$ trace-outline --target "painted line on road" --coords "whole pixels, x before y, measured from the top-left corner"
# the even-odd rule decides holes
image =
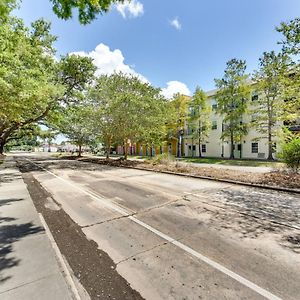
[[[77,185],[66,179],[61,177],[46,169],[26,158],[30,163],[34,164],[43,170],[71,186],[94,199],[102,202],[106,206],[115,211],[121,214],[137,224],[147,229],[158,236],[174,245],[195,257],[201,260],[215,269],[223,273],[245,286],[249,288],[255,292],[270,300],[282,300],[282,299],[263,288],[250,281],[211,259],[198,252],[186,245],[169,236],[149,225],[139,220],[135,217],[129,214],[123,209],[114,204],[111,203],[104,198],[98,196],[91,192],[85,190]]]

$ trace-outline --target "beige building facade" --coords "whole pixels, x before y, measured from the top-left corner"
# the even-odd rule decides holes
[[[209,134],[206,140],[200,145],[201,149],[201,155],[204,157],[230,158],[230,148],[231,146],[229,140],[221,138],[223,130],[223,117],[217,113],[217,103],[215,99],[216,90],[207,92],[208,101],[211,108],[210,120],[211,126]],[[266,137],[262,138],[262,134],[258,132],[250,126],[249,127],[247,135],[241,137],[241,142],[234,144],[234,154],[235,158],[248,159],[267,159],[268,155],[268,141]],[[199,144],[197,139],[193,139],[188,129],[188,124],[186,124],[184,139],[184,157],[199,157]],[[273,158],[276,159],[276,155],[280,150],[279,137],[275,137],[273,147]],[[250,125],[255,115],[245,114],[240,121]],[[257,99],[263,95],[253,91],[250,103],[250,109],[253,102],[259,100]],[[279,122],[275,125],[278,132],[282,127],[284,122]]]

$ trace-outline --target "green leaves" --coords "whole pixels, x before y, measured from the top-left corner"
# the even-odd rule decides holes
[[[228,62],[222,79],[215,79],[218,90],[215,96],[218,106],[217,111],[223,118],[223,130],[221,138],[224,139],[229,138],[231,143],[231,153],[230,158],[234,158],[234,142],[240,142],[242,136],[247,133],[247,124],[243,122],[243,116],[247,109],[248,101],[250,93],[249,85],[246,81],[248,76],[245,74],[246,66],[246,62],[242,60],[233,59]]]
[[[14,136],[14,132],[29,124],[38,122],[45,119],[49,113],[53,114],[53,111],[81,101],[84,97],[87,86],[92,82],[95,69],[91,59],[74,55],[63,57],[59,63],[54,56],[55,51],[53,47],[53,43],[56,39],[50,32],[50,24],[41,19],[33,23],[31,28],[27,28],[20,19],[14,18],[8,18],[0,28],[0,153],[9,137]]]
[[[299,54],[300,52],[300,18],[296,18],[288,22],[282,22],[279,27],[276,28],[277,31],[283,34],[284,38],[283,40],[278,43],[282,44],[284,52],[290,54]]]
[[[49,55],[45,55],[44,49],[49,46],[48,39],[51,36],[48,27],[39,28],[39,43],[36,43],[37,39],[36,31],[31,32],[18,20],[12,19],[1,26],[0,33],[0,120],[2,127],[6,127],[14,123],[24,123],[26,120],[35,118],[40,113],[42,114],[48,105],[57,94],[58,89],[54,85],[54,70],[55,60]]]
[[[53,10],[57,16],[65,20],[72,18],[74,9],[78,9],[78,17],[81,24],[87,24],[94,20],[98,14],[101,14],[107,12],[112,4],[118,2],[122,3],[124,0],[50,0],[53,4]]]
[[[277,54],[273,51],[269,52],[264,52],[262,56],[259,60],[259,70],[254,73],[253,79],[255,83],[255,88],[261,92],[257,100],[252,102],[253,110],[258,118],[252,123],[258,131],[264,135],[264,137],[273,136],[277,136],[277,130],[276,126],[278,121],[284,119],[286,113],[285,108],[284,94],[285,86],[285,81],[288,75],[289,69],[290,61],[287,55],[282,53]]]
[[[94,79],[94,75],[96,68],[93,63],[91,58],[79,56],[73,54],[62,57],[58,65],[58,83],[62,84],[65,88],[64,99],[67,103],[74,102],[74,103],[79,102],[82,97],[82,92],[84,92]]]
[[[293,171],[297,173],[300,168],[300,138],[294,138],[294,139],[288,142],[283,144],[282,149],[282,153],[281,151],[280,156],[289,168],[293,170]]]
[[[18,4],[19,1],[17,0],[0,0],[0,25],[2,25],[2,23],[7,21],[12,10],[16,8]]]
[[[166,133],[166,129],[165,125],[168,114],[166,100],[160,94],[160,90],[153,87],[150,84],[141,82],[140,79],[135,76],[120,73],[109,76],[103,75],[97,79],[95,85],[90,92],[90,100],[94,108],[98,113],[98,126],[104,143],[109,146],[113,143],[123,144],[126,146],[129,141],[132,143],[140,141],[151,144],[155,144],[161,142]]]

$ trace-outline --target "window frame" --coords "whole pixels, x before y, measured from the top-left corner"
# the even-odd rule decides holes
[[[259,143],[258,142],[255,142],[251,143],[251,153],[256,154],[260,153],[259,152]]]

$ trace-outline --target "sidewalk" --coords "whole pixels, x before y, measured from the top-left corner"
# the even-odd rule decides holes
[[[231,165],[215,164],[201,163],[197,163],[180,161],[179,160],[180,164],[190,165],[189,166],[197,167],[221,169],[233,170],[245,172],[256,173],[265,173],[270,172],[274,169],[271,167],[266,167],[258,166],[254,167],[250,166],[235,166]]]
[[[0,167],[0,296],[1,300],[33,300],[74,299],[72,294],[66,282],[49,239],[42,224],[18,169],[16,167],[12,157],[8,157]]]

